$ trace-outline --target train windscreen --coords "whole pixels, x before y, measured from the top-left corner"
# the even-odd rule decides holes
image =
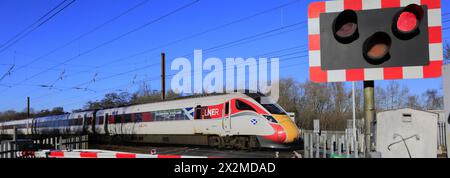
[[[265,95],[259,92],[254,93],[246,92],[245,94],[253,99],[259,103],[272,114],[281,114],[286,115],[286,112],[282,109],[276,104],[261,104],[261,97],[265,97]]]
[[[268,110],[271,114],[281,114],[285,115],[286,113],[280,108],[276,105],[274,104],[261,104],[264,108]]]

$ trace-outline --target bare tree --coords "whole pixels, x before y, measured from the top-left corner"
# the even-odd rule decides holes
[[[443,96],[439,94],[437,90],[435,89],[431,89],[433,90],[427,90],[423,95],[425,98],[425,108],[429,110],[432,110],[443,109]]]

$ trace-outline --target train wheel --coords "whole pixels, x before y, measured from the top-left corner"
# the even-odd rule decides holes
[[[218,148],[220,149],[224,149],[226,146],[225,139],[222,137],[218,137],[219,139],[219,143]]]
[[[219,147],[221,143],[220,137],[216,136],[209,136],[208,141],[208,145],[212,147]]]
[[[249,142],[249,138],[245,136],[241,136],[243,137],[238,137],[237,140],[237,145],[240,150],[249,150],[250,148]]]
[[[256,137],[254,136],[250,136],[249,140],[249,144],[250,150],[254,150],[255,149],[259,151],[262,150],[262,149]]]

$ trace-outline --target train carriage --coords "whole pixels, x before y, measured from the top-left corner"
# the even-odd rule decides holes
[[[84,134],[93,133],[93,131],[94,115],[95,111],[85,111],[83,112],[77,112],[73,113],[68,116],[68,125],[65,126],[69,128],[69,133],[67,134]]]
[[[20,127],[20,134],[53,135],[92,134],[102,138],[120,136],[124,141],[139,142],[206,145],[222,147],[238,147],[243,148],[265,146],[274,147],[295,142],[299,136],[299,129],[284,110],[275,102],[262,102],[265,96],[259,93],[233,93],[219,95],[190,98],[121,107],[91,111],[76,112],[69,114],[42,117],[20,121],[14,121],[1,123],[0,131],[9,134],[13,133],[9,128],[12,124],[27,123],[26,129]]]
[[[10,121],[8,122],[0,123],[0,134],[3,135],[13,135],[14,133],[14,128],[16,128],[17,132],[15,133],[22,135],[30,135],[31,133],[31,129],[32,119],[25,119],[23,120]]]

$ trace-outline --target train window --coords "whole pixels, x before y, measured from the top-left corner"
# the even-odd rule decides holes
[[[124,114],[123,117],[125,123],[129,123],[132,122],[132,115],[130,114]]]
[[[107,114],[106,118],[108,118],[108,123],[110,123],[114,124],[115,122],[114,116],[113,115],[109,115],[109,117]]]
[[[87,120],[86,124],[87,122],[87,125],[91,125],[93,120],[93,117],[89,117],[85,120]]]
[[[98,120],[98,124],[101,125],[105,124],[104,123],[104,116],[100,116]]]
[[[226,102],[225,105],[225,114],[228,115],[229,113],[229,102]]]
[[[284,111],[274,104],[261,104],[264,108],[268,110],[271,114],[287,114]]]
[[[142,113],[136,113],[135,116],[135,122],[142,122]]]
[[[236,108],[240,110],[249,110],[257,112],[256,111],[256,110],[246,103],[242,101],[238,100],[236,100]]]
[[[115,115],[114,118],[114,122],[117,123],[121,123],[122,121],[122,116],[120,115]]]

